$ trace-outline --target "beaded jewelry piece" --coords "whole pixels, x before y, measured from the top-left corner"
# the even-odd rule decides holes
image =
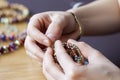
[[[4,28],[0,28],[0,41],[5,41],[3,42],[8,41],[13,41],[17,39],[17,35],[16,34],[18,33],[18,29],[14,26],[7,25],[6,24]]]
[[[1,30],[0,35],[0,41],[12,41],[8,46],[4,45],[5,46],[0,46],[0,55],[14,51],[20,47],[23,46],[24,42],[25,39],[27,34],[26,31],[27,30],[25,30],[19,34],[18,35],[14,35],[18,32],[16,27],[14,26],[9,25],[9,24],[19,22],[24,20],[28,17],[29,13],[29,12],[28,8],[21,4],[13,3],[11,4],[6,1],[5,3],[1,4],[0,5],[0,23],[4,23],[6,28],[7,29],[3,30],[5,29]]]
[[[1,32],[0,35],[0,41],[9,41],[7,40],[14,41],[16,39],[17,39],[14,33],[12,33],[9,35],[7,35],[3,32]]]
[[[19,22],[24,20],[28,17],[29,13],[29,12],[28,8],[21,4],[15,3],[9,4],[11,3],[7,3],[3,5],[0,5],[0,22],[6,24],[14,23]]]
[[[20,47],[24,44],[24,40],[25,40],[27,34],[25,29],[23,32],[17,35],[18,39],[19,40],[16,40],[8,45],[9,46],[0,46],[0,55],[14,51]],[[5,40],[5,36],[4,34],[4,38]],[[3,39],[3,38],[2,37],[2,39]]]
[[[73,60],[74,61],[77,63],[83,64],[84,66],[85,61],[84,57],[77,46],[75,44],[69,43],[63,43],[63,47],[64,47],[66,51],[70,56]],[[55,62],[59,64],[57,60],[55,53],[54,56]]]

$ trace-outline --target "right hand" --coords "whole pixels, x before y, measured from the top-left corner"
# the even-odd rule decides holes
[[[120,80],[120,69],[116,66],[109,60],[103,55],[102,54],[102,53],[97,50],[93,48],[87,44],[83,42],[78,42],[74,40],[68,40],[68,43],[70,43],[74,44],[79,48],[81,52],[88,61],[89,63],[87,65],[83,65],[79,63],[74,62],[73,60],[68,54],[64,48],[61,41],[57,40],[55,43],[55,48],[53,52],[53,49],[49,48],[48,47],[44,57],[43,64],[43,72],[47,80]],[[55,51],[57,62],[58,60],[59,65],[55,62],[53,57],[54,53],[54,51]]]
[[[45,12],[34,15],[30,20],[30,22],[28,24],[27,32],[27,36],[25,42],[25,47],[27,54],[36,59],[40,61],[41,63],[42,61],[42,59],[44,55],[45,51],[43,51],[43,48],[50,46],[58,39],[62,40],[63,41],[67,41],[69,38],[76,39],[79,37],[79,32],[78,25],[77,27],[74,19],[74,18],[69,12],[57,11],[51,11],[49,12]],[[44,46],[46,47],[41,47]]]

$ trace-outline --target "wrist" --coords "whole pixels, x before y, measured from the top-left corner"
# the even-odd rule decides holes
[[[81,23],[80,22],[79,18],[78,17],[72,10],[68,10],[67,12],[69,12],[73,17],[75,25],[77,28],[78,30],[79,28],[79,36],[81,37],[83,35],[83,31],[82,27],[83,27]]]
[[[118,69],[114,74],[113,72],[114,78],[113,76],[112,80],[120,80],[120,69],[118,67]]]

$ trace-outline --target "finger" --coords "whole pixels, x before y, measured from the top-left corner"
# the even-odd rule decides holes
[[[61,41],[57,40],[55,43],[55,51],[57,59],[60,65],[66,73],[67,70],[68,72],[70,68],[74,65],[74,61],[72,59],[66,52],[62,45]]]
[[[53,42],[58,39],[59,39],[62,34],[63,29],[63,25],[64,26],[62,21],[63,21],[61,17],[57,16],[54,16],[52,19],[52,21],[48,28],[46,32],[46,34],[52,41]]]
[[[41,67],[42,67],[42,59],[37,57],[38,56],[33,55],[31,52],[27,51],[26,52],[26,53],[29,57],[34,59],[37,60]]]
[[[78,28],[76,31],[75,29],[75,31],[65,35],[62,35],[61,39],[60,40],[64,42],[65,42],[69,39],[75,39],[76,40],[80,38],[80,34],[79,36],[80,33]]]
[[[30,52],[26,50],[26,54],[30,57],[34,59],[38,60],[37,56],[34,55]]]
[[[43,73],[47,80],[55,80],[46,70],[43,66]]]
[[[38,61],[38,63],[42,68],[42,59],[37,57],[38,56],[33,55],[31,52],[27,51],[26,50],[26,54],[30,57]]]
[[[25,45],[24,43],[26,50],[27,51],[31,53],[38,58],[39,58],[39,61],[41,58],[41,62],[42,61],[44,53],[40,48],[41,47],[38,47],[32,39],[28,36],[27,36],[25,41]]]
[[[31,18],[29,23],[28,24],[27,34],[32,38],[41,44],[48,46],[52,45],[51,44],[51,42],[50,39],[41,31],[43,31],[42,28],[46,29],[45,28],[45,26],[43,24],[42,17],[38,14],[36,15]],[[39,28],[38,29],[38,27],[39,27]]]
[[[56,80],[59,80],[57,79],[62,80],[63,74],[63,73],[54,61],[53,56],[53,52],[51,48],[48,48],[45,54],[43,62],[43,66],[48,73]]]
[[[101,58],[104,59],[102,57],[104,56],[97,50],[93,48],[84,42],[78,42],[74,40],[70,39],[70,40],[67,41],[74,44],[77,46],[78,46],[78,47],[83,55],[88,59],[89,63],[98,63],[99,60],[101,60]]]

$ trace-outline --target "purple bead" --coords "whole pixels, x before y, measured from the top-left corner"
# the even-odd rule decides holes
[[[14,41],[15,40],[15,36],[9,36],[9,38],[8,36],[9,40]]]
[[[25,29],[24,31],[19,34],[18,33],[18,38],[23,37],[21,36],[26,36],[27,35],[27,31]]]
[[[16,18],[14,18],[12,22],[14,23],[18,22],[18,19]]]
[[[2,41],[6,41],[6,35],[4,33],[0,35],[0,38]]]
[[[3,54],[4,52],[4,48],[2,47],[0,47],[0,53]]]
[[[9,52],[13,51],[10,46],[9,44],[8,48]]]
[[[15,43],[11,43],[10,46],[11,49],[16,50],[16,44]]]

